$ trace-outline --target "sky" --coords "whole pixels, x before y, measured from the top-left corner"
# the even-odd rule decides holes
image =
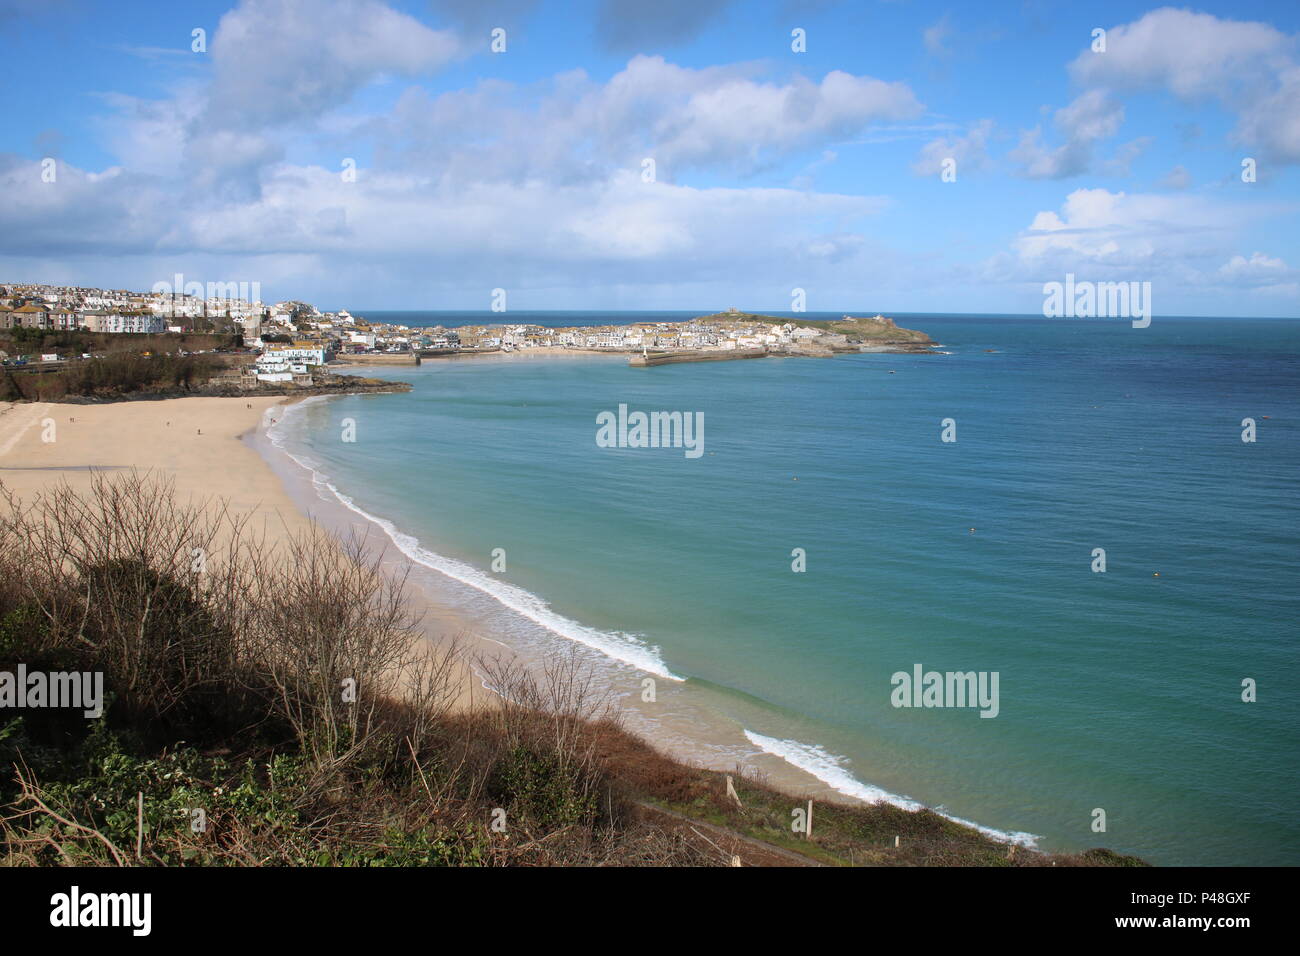
[[[501,288],[509,309],[791,310],[798,289],[809,312],[1042,313],[1046,282],[1149,282],[1154,314],[1300,317],[1300,3],[1284,0],[1167,7],[1133,3],[729,0],[240,0],[236,2],[1,0],[0,279],[146,290],[161,282],[257,283],[264,300],[301,299],[329,309],[487,310]]]

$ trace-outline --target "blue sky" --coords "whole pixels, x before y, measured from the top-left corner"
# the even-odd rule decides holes
[[[502,287],[512,309],[789,309],[795,287],[814,311],[1039,312],[1043,285],[1073,272],[1080,281],[1151,281],[1155,314],[1300,316],[1300,3],[1204,3],[1193,7],[1061,2],[984,3],[623,0],[383,3],[379,0],[243,0],[237,4],[0,0],[0,46],[7,64],[0,138],[0,279],[146,288],[182,272],[188,282],[259,282],[265,299],[303,298],[327,308],[483,309]],[[506,52],[490,52],[490,31],[505,29]],[[1242,182],[1242,159],[1255,160],[1256,182]],[[1090,50],[1095,27],[1106,30],[1106,51]],[[206,51],[191,51],[193,29],[206,30]],[[806,53],[791,50],[794,29],[806,31]],[[954,161],[955,181],[940,177],[945,159]]]

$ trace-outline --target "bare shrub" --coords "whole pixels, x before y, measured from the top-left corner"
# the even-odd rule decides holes
[[[386,704],[403,698],[403,679],[410,668],[428,666],[419,659],[417,622],[406,611],[403,580],[388,579],[376,561],[368,560],[361,541],[339,542],[315,529],[289,539],[270,561],[257,561],[253,658],[264,668],[276,696],[276,710],[289,721],[303,750],[325,775],[377,746],[384,731],[381,715]]]
[[[532,824],[549,830],[596,822],[601,810],[601,797],[608,791],[592,726],[597,719],[614,719],[614,710],[606,693],[598,691],[594,674],[581,660],[576,648],[544,665],[540,676],[513,658],[478,658],[486,683],[500,698],[477,715],[486,733],[480,732],[480,747],[473,784],[477,797],[508,804],[507,810],[525,826]]]
[[[88,669],[102,670],[120,716],[132,722],[185,733],[209,733],[268,718],[285,722],[318,769],[329,771],[383,742],[393,752],[402,735],[418,742],[454,699],[456,648],[430,649],[404,604],[404,581],[388,578],[359,541],[344,544],[317,529],[273,543],[245,534],[245,519],[233,517],[222,503],[178,504],[170,481],[133,472],[116,476],[95,475],[85,496],[63,483],[25,504],[0,487],[0,585],[0,619],[25,621],[21,644],[25,657],[76,658]],[[379,715],[395,706],[403,708],[402,727],[384,728]],[[344,701],[343,680],[355,681],[356,701]]]
[[[187,726],[233,716],[229,691],[238,662],[241,604],[226,597],[247,589],[242,522],[220,507],[178,505],[170,481],[133,473],[113,479],[97,473],[84,497],[63,482],[26,505],[0,487],[5,509],[0,528],[7,563],[17,575],[7,580],[3,595],[10,613],[19,607],[33,619],[24,644],[28,655],[62,657],[75,654],[88,669],[102,670],[124,714],[147,725]]]

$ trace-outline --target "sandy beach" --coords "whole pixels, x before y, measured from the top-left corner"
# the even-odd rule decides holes
[[[133,469],[172,480],[178,502],[214,509],[225,505],[232,515],[247,518],[246,531],[269,540],[310,530],[315,516],[304,512],[287,493],[283,482],[253,446],[241,439],[261,429],[266,410],[288,401],[279,396],[248,398],[190,398],[83,405],[55,403],[0,403],[0,483],[25,502],[63,482],[84,494],[96,473],[111,475]],[[417,589],[408,587],[408,605],[418,614],[429,641],[440,642],[456,639],[472,651],[476,642],[465,623],[445,609],[430,604]],[[457,706],[467,707],[489,696],[467,665],[461,668]],[[401,562],[386,553],[385,566],[401,571]]]
[[[276,396],[244,400],[233,398],[191,398],[84,405],[45,403],[0,405],[0,481],[24,500],[62,480],[80,492],[88,489],[93,472],[150,471],[172,480],[181,503],[217,498],[228,500],[231,511],[250,516],[250,530],[281,534],[305,530],[309,522],[288,497],[278,479],[239,437],[257,426],[265,409],[284,400]]]

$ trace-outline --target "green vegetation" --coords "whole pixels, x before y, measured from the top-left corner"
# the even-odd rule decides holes
[[[149,351],[155,354],[179,351],[192,352],[239,347],[243,334],[167,333],[154,335],[97,333],[86,331],[57,331],[22,328],[0,330],[0,350],[11,355],[57,353],[61,355],[104,354],[118,352],[139,352]]]
[[[11,357],[55,354],[72,361],[57,371],[45,371],[39,364],[9,365],[0,370],[0,401],[54,401],[82,397],[116,398],[145,393],[172,394],[189,391],[204,384],[225,365],[225,360],[213,352],[240,347],[243,336],[228,334],[172,333],[156,335],[117,334],[16,328],[0,332],[0,349]],[[95,356],[90,359],[80,359],[85,354]]]
[[[0,370],[0,401],[60,401],[73,397],[117,398],[140,393],[172,393],[191,390],[206,383],[225,365],[218,357],[208,354],[179,354],[165,353],[146,355],[133,351],[119,351],[97,358],[74,361],[54,372],[6,367]]]
[[[927,811],[817,803],[812,840],[791,833],[791,810],[804,802],[747,777],[735,780],[743,808],[726,798],[724,776],[677,762],[624,731],[589,674],[568,657],[535,674],[511,661],[478,659],[478,670],[501,697],[474,709],[454,708],[464,661],[455,645],[433,651],[409,615],[401,581],[386,576],[360,546],[316,533],[273,543],[251,535],[221,509],[178,503],[167,483],[130,474],[96,479],[84,497],[61,485],[32,502],[19,502],[0,488],[0,670],[102,671],[106,695],[103,718],[87,720],[80,709],[0,710],[0,865],[472,865],[885,865],[1141,865],[1103,850],[1066,858],[1016,851]]]

